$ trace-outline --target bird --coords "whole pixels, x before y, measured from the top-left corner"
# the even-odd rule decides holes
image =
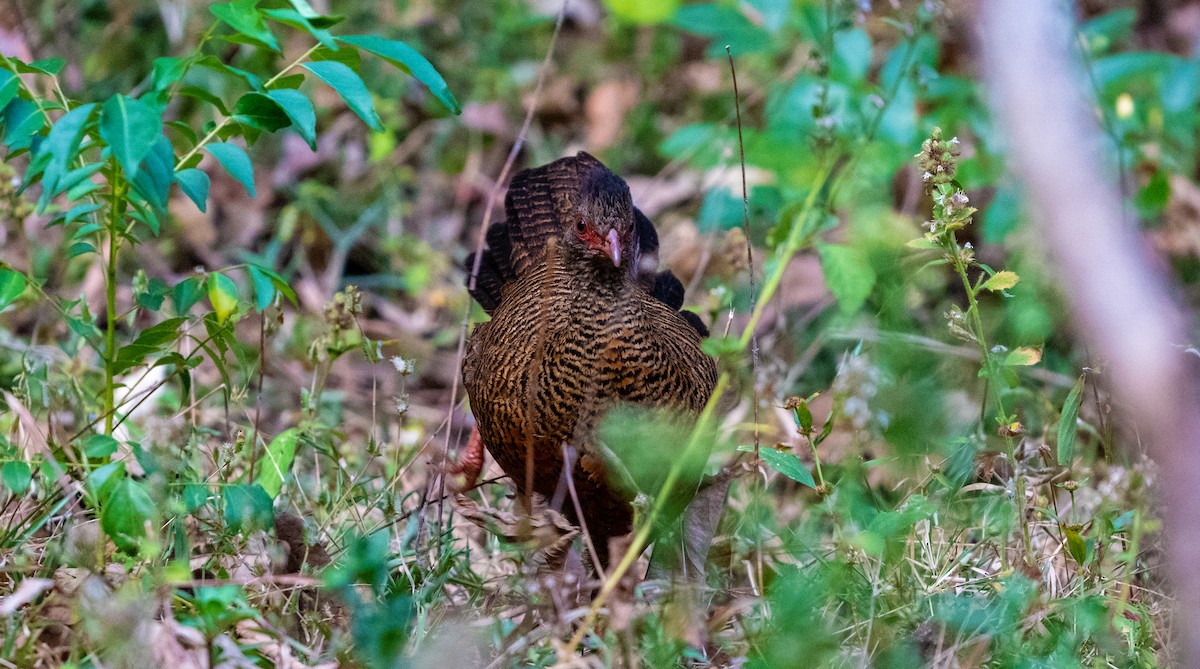
[[[479,437],[471,443],[484,446],[526,500],[533,494],[560,501],[565,515],[589,533],[594,560],[602,569],[609,564],[609,540],[632,531],[634,492],[620,482],[607,461],[596,430],[609,411],[624,405],[671,411],[694,418],[708,402],[717,381],[716,361],[701,350],[708,331],[698,314],[682,309],[685,289],[672,272],[658,270],[658,236],[653,224],[633,203],[628,184],[589,153],[581,152],[517,174],[511,181],[505,200],[506,219],[487,228],[483,252],[466,257],[468,292],[492,318],[476,326],[468,341],[461,372]],[[565,456],[575,455],[569,472],[582,518],[563,497]]]

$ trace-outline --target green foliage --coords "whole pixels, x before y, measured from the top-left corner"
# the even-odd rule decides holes
[[[456,359],[467,300],[455,264],[472,245],[489,179],[498,176],[533,90],[555,21],[525,2],[333,3],[340,15],[321,15],[303,0],[218,2],[169,26],[170,8],[142,1],[40,4],[21,23],[41,28],[36,62],[0,59],[0,530],[12,567],[0,601],[14,602],[0,656],[33,667],[51,639],[65,639],[61,661],[94,665],[136,629],[201,663],[396,666],[550,666],[582,660],[603,666],[1165,666],[1169,628],[1157,572],[1158,524],[1149,501],[1154,474],[1110,415],[1103,367],[1074,341],[1040,241],[1032,236],[958,21],[935,3],[605,1],[605,17],[570,14],[516,169],[587,147],[630,178],[640,206],[655,206],[663,253],[714,330],[703,349],[721,360],[723,394],[694,431],[691,418],[621,406],[603,419],[599,440],[612,472],[638,498],[639,527],[663,528],[698,487],[729,474],[698,511],[723,511],[720,526],[685,563],[705,571],[693,619],[688,591],[615,582],[596,625],[577,608],[579,573],[547,574],[543,553],[482,534],[447,493],[440,449],[466,440]],[[1079,48],[1130,207],[1170,250],[1196,162],[1200,69],[1189,56],[1145,51],[1135,11],[1119,10],[1080,22]],[[755,283],[746,281],[739,155],[725,45],[738,66]],[[528,521],[502,482],[465,492],[536,540],[551,529],[539,515]],[[277,546],[284,508],[304,514],[303,536]],[[1161,250],[1187,282],[1200,275],[1189,253]],[[299,574],[279,573],[295,549],[308,552]],[[66,592],[75,569],[87,576],[86,595]],[[683,553],[705,534],[684,520]],[[91,635],[62,611],[116,634]]]

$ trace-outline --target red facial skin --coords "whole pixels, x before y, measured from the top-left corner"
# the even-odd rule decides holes
[[[601,237],[591,224],[584,223],[577,227],[577,234],[590,250],[603,254],[613,261],[614,266],[620,266],[622,257],[621,243],[615,230],[610,230],[607,237]]]

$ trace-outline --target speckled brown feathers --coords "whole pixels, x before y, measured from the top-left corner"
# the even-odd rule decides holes
[[[699,411],[711,395],[716,379],[715,362],[700,350],[703,326],[694,314],[679,311],[684,290],[671,273],[656,273],[657,238],[649,221],[632,207],[625,184],[591,156],[583,153],[515,176],[507,199],[508,221],[488,234],[489,249],[481,260],[480,280],[472,292],[492,315],[492,320],[477,326],[469,342],[462,375],[484,445],[522,493],[530,489],[550,500],[561,486],[564,443],[582,454],[572,473],[583,514],[601,563],[607,562],[607,538],[629,532],[633,520],[629,494],[611,485],[594,444],[596,428],[606,411],[621,402],[674,407],[691,414]],[[622,244],[616,252],[602,243],[605,233]]]

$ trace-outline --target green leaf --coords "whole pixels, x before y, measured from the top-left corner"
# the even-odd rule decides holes
[[[264,9],[263,14],[286,25],[305,30],[324,46],[334,51],[338,49],[336,42],[331,34],[327,31],[314,25],[304,13],[291,9]]]
[[[90,191],[96,187],[94,182],[86,181],[103,168],[104,162],[95,162],[68,171],[59,181],[58,186],[59,192],[67,191],[67,200],[79,200],[87,193],[81,194],[76,190],[76,186],[82,186]]]
[[[250,38],[251,43],[264,46],[276,52],[280,52],[279,44],[274,36],[270,31],[257,7],[257,0],[235,0],[235,1],[215,4],[210,7],[212,14],[242,35]]]
[[[55,76],[59,73],[66,62],[64,58],[56,57],[39,60],[26,64],[14,59],[17,64],[17,70],[22,73],[29,74],[43,74],[51,76]]]
[[[186,316],[193,306],[203,298],[203,287],[202,280],[198,277],[193,276],[181,281],[174,286],[171,294],[175,312],[177,316]]]
[[[175,157],[173,148],[166,136],[160,133],[151,150],[142,161],[142,166],[137,175],[132,181],[135,189],[148,202],[159,210],[166,210],[173,175]],[[146,221],[155,235],[159,233],[157,220]]]
[[[20,98],[11,101],[4,109],[2,121],[5,130],[2,143],[9,148],[12,152],[31,147],[34,141],[35,134],[41,129],[46,119],[35,104]]]
[[[204,171],[197,168],[186,168],[175,173],[175,179],[183,193],[194,202],[201,212],[205,212],[209,192],[210,180],[208,176]]]
[[[345,17],[341,15],[322,15],[315,11],[306,0],[289,0],[291,4],[299,14],[309,21],[314,26],[318,28],[325,29],[329,28],[343,21]]]
[[[112,150],[114,156],[122,167],[128,180],[133,180],[136,176],[143,160],[150,152],[162,134],[161,109],[148,103],[121,95],[117,95],[107,100],[102,109],[100,123],[100,134]]]
[[[176,57],[160,57],[154,59],[152,74],[152,89],[157,92],[165,91],[180,80],[186,72],[189,66],[188,59]]]
[[[125,478],[125,462],[112,462],[95,469],[87,475],[86,487],[94,500],[100,503],[105,503],[117,484]]]
[[[346,65],[335,61],[320,61],[302,64],[303,66],[336,91],[349,107],[353,111],[374,131],[383,131],[382,123],[375,111],[371,95],[361,78]]]
[[[632,406],[618,406],[608,412],[599,427],[600,440],[605,446],[611,484],[630,493],[642,492],[652,497],[659,494],[668,471],[678,465],[680,472],[676,490],[694,490],[701,478],[716,436],[713,432],[697,436],[703,440],[689,451],[687,450],[692,419],[664,409]],[[686,496],[673,494],[665,501],[667,514],[663,521],[680,513],[688,500]]]
[[[1084,385],[1084,377],[1080,376],[1068,394],[1057,426],[1057,451],[1059,464],[1066,467],[1070,466],[1076,454],[1076,444],[1077,436],[1076,425],[1082,400],[1082,393]]]
[[[166,320],[142,331],[134,341],[118,349],[113,374],[120,374],[141,363],[147,355],[151,354],[176,341],[178,328],[187,320],[182,317],[174,317]]]
[[[263,87],[263,80],[256,75],[248,71],[231,66],[212,55],[207,55],[196,60],[195,65],[206,68],[223,75],[235,77],[243,81],[252,88],[260,91]]]
[[[154,503],[140,482],[124,477],[115,486],[104,503],[101,515],[101,526],[119,549],[129,554],[137,554],[148,535],[156,527],[158,514]]]
[[[28,463],[21,461],[9,461],[0,466],[0,480],[14,495],[23,495],[29,490],[32,478],[32,470]]]
[[[316,151],[316,117],[313,105],[305,95],[296,90],[284,89],[270,90],[267,94],[283,111],[291,121],[294,128],[306,142],[312,150]]]
[[[69,247],[67,252],[68,258],[73,258],[88,253],[96,252],[95,246],[90,243],[84,242],[76,242]]]
[[[993,274],[982,286],[982,288],[993,292],[1007,290],[1015,286],[1019,281],[1019,276],[1014,272],[1005,270]]]
[[[209,489],[207,485],[202,483],[189,482],[184,485],[182,495],[185,507],[187,508],[188,514],[194,512],[208,502],[209,496]]]
[[[235,112],[233,119],[240,123],[269,132],[273,132],[291,125],[291,120],[281,107],[273,98],[261,93],[251,92],[241,96],[235,106]]]
[[[651,2],[646,2],[642,0],[604,0],[604,4],[614,16],[627,22],[644,25],[660,23],[670,18],[674,15],[680,4],[679,0],[658,0]]]
[[[17,299],[25,290],[27,286],[27,280],[23,274],[13,269],[7,268],[0,268],[0,310],[4,309]]]
[[[179,89],[179,94],[201,101],[205,102],[213,106],[223,115],[227,116],[231,115],[228,109],[220,98],[208,91],[198,87],[189,85]]]
[[[61,224],[69,224],[88,214],[101,209],[104,205],[93,203],[78,204],[54,219]],[[82,235],[77,231],[73,237],[75,239],[79,239]],[[102,229],[102,226],[91,230]]]
[[[46,140],[39,147],[38,154],[49,154],[50,158],[42,177],[43,191],[38,208],[44,210],[50,199],[59,194],[63,189],[59,188],[59,183],[68,171],[68,166],[77,154],[84,131],[96,104],[85,104],[70,111],[57,120],[51,128]]]
[[[860,250],[840,245],[822,244],[817,248],[826,283],[836,299],[843,313],[853,313],[862,307],[873,288],[876,281],[876,275],[865,254]]]
[[[816,488],[816,483],[811,473],[795,454],[788,453],[769,447],[760,447],[759,455],[764,462],[775,471],[791,479],[811,488]],[[753,446],[742,446],[737,449],[744,452],[753,452]]]
[[[1040,349],[1029,347],[1019,347],[1007,354],[1002,364],[1008,366],[1031,366],[1036,364],[1041,361],[1042,353]]]
[[[297,441],[301,432],[296,428],[291,428],[279,434],[271,441],[259,463],[259,474],[255,481],[267,494],[272,499],[278,496],[295,456]]]
[[[230,316],[236,312],[239,296],[238,288],[235,282],[227,276],[219,272],[212,272],[208,278],[208,297],[219,322],[224,323]]]
[[[117,451],[119,444],[116,439],[108,435],[102,434],[92,434],[82,441],[83,452],[90,458],[105,458],[110,456]]]
[[[256,191],[254,183],[253,167],[248,156],[242,148],[235,144],[227,142],[218,142],[210,144],[206,147],[207,151],[216,158],[225,170],[245,187],[251,198],[256,198]]]
[[[370,35],[338,37],[340,41],[350,44],[381,57],[412,76],[427,87],[433,95],[455,114],[461,114],[461,106],[450,90],[444,79],[426,58],[403,42],[386,39]],[[669,2],[645,4],[670,4]]]
[[[0,111],[4,110],[11,101],[18,96],[20,86],[20,80],[16,74],[6,70],[0,72]]]
[[[227,525],[233,532],[248,532],[271,527],[273,523],[272,499],[260,485],[250,485],[240,484],[225,486],[222,491],[222,497],[224,504],[224,517]]]
[[[1066,538],[1067,548],[1069,553],[1079,566],[1085,566],[1087,559],[1087,546],[1077,526],[1063,526],[1063,533]]]

